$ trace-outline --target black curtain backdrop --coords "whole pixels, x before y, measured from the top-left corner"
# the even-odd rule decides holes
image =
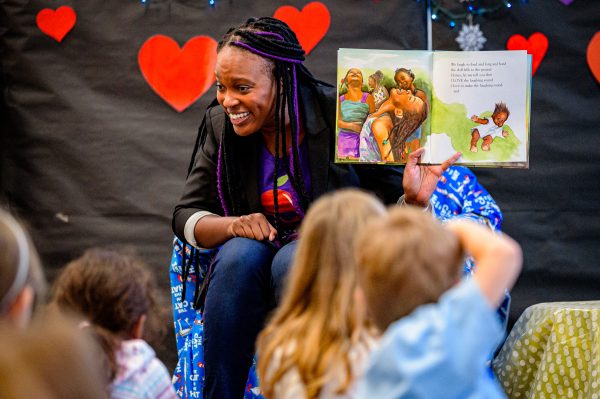
[[[181,191],[200,120],[207,104],[214,98],[214,87],[185,111],[178,114],[149,87],[138,68],[137,55],[142,44],[155,33],[170,36],[181,46],[194,36],[206,35],[218,40],[231,25],[239,24],[250,16],[271,16],[282,4],[303,8],[309,1],[217,0],[213,8],[207,0],[147,0],[147,4],[131,0],[76,1],[2,0],[0,4],[1,99],[0,200],[26,221],[44,261],[48,277],[52,280],[59,268],[89,246],[123,244],[135,246],[155,272],[164,296],[169,297],[168,275],[172,235],[170,224],[171,213]],[[484,50],[503,50],[510,35],[542,32],[549,38],[549,48],[532,82],[529,170],[475,169],[476,174],[498,202],[504,214],[503,230],[521,242],[524,253],[524,270],[513,292],[512,323],[528,305],[539,302],[599,299],[600,184],[600,85],[594,78],[586,62],[586,49],[594,34],[600,30],[600,1],[576,0],[567,7],[558,0],[530,1],[524,4],[516,0],[510,11],[491,18],[476,18],[487,40]],[[306,65],[318,78],[335,83],[337,48],[426,49],[425,3],[408,0],[323,0],[332,17],[328,33],[307,57]],[[77,23],[60,43],[42,33],[35,24],[39,10],[69,5],[77,12]],[[434,22],[433,47],[437,50],[459,50],[455,39],[460,29]],[[168,347],[160,355],[172,367],[175,355],[174,337],[168,337]]]

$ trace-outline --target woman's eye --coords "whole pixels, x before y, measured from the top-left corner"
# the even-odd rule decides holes
[[[239,85],[238,90],[243,93],[249,91],[250,88],[247,86],[240,86]]]
[[[219,83],[216,83],[216,87],[217,91],[222,91],[223,89],[223,85]]]

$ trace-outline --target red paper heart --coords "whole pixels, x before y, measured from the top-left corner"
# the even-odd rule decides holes
[[[191,38],[181,50],[179,46],[172,38],[162,35],[154,35],[143,44],[138,53],[138,63],[142,74],[150,86],[157,94],[177,111],[182,112],[199,98],[208,90],[215,80],[214,72],[216,61],[216,52],[217,42],[209,36],[198,36]]]
[[[308,55],[312,50],[322,39],[328,31],[330,24],[330,14],[328,8],[321,2],[316,1],[307,4],[301,11],[294,7],[288,5],[279,7],[275,12],[273,17],[287,23],[296,35],[302,47]]]
[[[589,67],[597,81],[600,83],[600,31],[594,35],[587,48],[587,62]]]
[[[76,13],[70,6],[61,6],[55,11],[49,8],[42,9],[37,15],[36,20],[37,25],[42,32],[60,42],[73,27],[76,21]]]
[[[543,33],[538,32],[534,33],[527,39],[523,36],[518,34],[512,35],[508,40],[506,48],[509,50],[527,50],[527,53],[532,55],[532,76],[534,75],[538,68],[547,51],[549,43],[547,38]]]

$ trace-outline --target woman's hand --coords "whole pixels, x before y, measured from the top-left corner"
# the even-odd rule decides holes
[[[416,205],[424,207],[429,203],[429,200],[435,189],[440,177],[462,154],[458,152],[444,162],[440,165],[419,165],[418,162],[424,151],[423,146],[408,155],[408,159],[404,170],[403,179],[403,187],[405,195],[405,201],[407,204]]]
[[[253,239],[260,241],[267,239],[272,242],[277,236],[277,230],[270,224],[265,216],[261,213],[254,213],[249,215],[244,215],[233,219],[227,231],[230,237],[241,237]]]

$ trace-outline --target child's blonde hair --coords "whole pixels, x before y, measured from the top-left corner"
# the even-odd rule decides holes
[[[302,224],[297,251],[290,274],[288,288],[280,306],[267,326],[260,335],[258,341],[258,368],[264,394],[268,397],[273,394],[274,387],[287,371],[295,368],[307,390],[307,398],[316,398],[325,384],[330,383],[332,367],[342,370],[337,381],[332,384],[341,394],[352,384],[352,370],[348,352],[367,329],[364,305],[357,301],[356,293],[357,281],[353,250],[356,244],[356,234],[370,218],[378,216],[385,212],[384,206],[374,197],[360,191],[348,189],[324,196],[313,204]]]
[[[429,214],[413,207],[397,207],[389,211],[389,215],[370,222],[359,236],[361,245],[356,248],[356,258],[360,283],[364,293],[370,315],[377,326],[382,332],[394,321],[410,313],[421,304],[436,302],[443,292],[456,282],[459,277],[462,264],[463,252],[457,238]]]
[[[117,250],[101,248],[90,248],[80,257],[67,264],[53,285],[52,300],[60,309],[83,316],[106,353],[108,365],[107,375],[110,380],[114,378],[116,371],[115,352],[123,340],[131,339],[132,331],[142,316],[146,317],[144,338],[152,340],[164,330],[159,323],[163,311],[158,304],[155,279],[143,261],[133,254],[131,250]]]

